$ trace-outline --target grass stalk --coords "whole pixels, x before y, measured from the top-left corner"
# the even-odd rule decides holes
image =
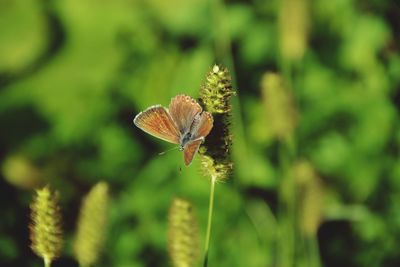
[[[290,193],[289,199],[283,200],[283,191],[288,190],[288,189],[281,188],[280,197],[279,210],[279,230],[279,247],[278,256],[279,266],[286,267],[293,267],[295,262],[295,244],[296,240],[295,219],[295,211],[296,213],[295,205],[294,186],[294,182],[291,178],[293,177],[287,177],[289,171],[290,165],[291,160],[285,144],[281,143],[279,147],[279,165],[281,177],[284,179],[290,179],[282,186],[289,187]]]
[[[44,267],[51,267],[51,261],[48,257],[44,257]]]
[[[207,230],[206,234],[204,258],[203,267],[207,267],[208,265],[208,257],[210,242],[211,233],[212,223],[213,210],[214,202],[215,185],[216,181],[216,177],[214,176],[211,177],[211,178],[209,206],[208,215]]]
[[[316,236],[314,236],[307,240],[309,249],[309,266],[316,267],[321,267],[320,256],[318,244],[318,240]]]
[[[281,177],[287,180],[283,186],[287,187],[283,191],[289,191],[290,193],[285,201],[281,195],[280,198],[280,221],[281,227],[279,244],[280,254],[279,258],[280,266],[287,267],[296,266],[297,234],[297,218],[296,201],[297,195],[295,182],[291,176],[289,175],[290,167],[296,157],[296,143],[295,136],[293,135],[285,140],[282,140],[279,146],[279,166]],[[295,87],[294,89],[293,78],[292,65],[290,61],[281,58],[280,66],[281,72],[286,83],[286,85],[293,94],[295,103],[297,100]]]

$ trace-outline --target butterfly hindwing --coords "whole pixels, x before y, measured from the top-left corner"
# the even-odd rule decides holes
[[[193,137],[191,138],[196,139],[202,137],[206,137],[210,132],[213,127],[213,118],[211,114],[209,112],[203,111],[198,117],[193,124],[191,131]]]
[[[184,148],[184,162],[187,167],[192,161],[200,146],[204,139],[205,138],[200,138],[190,141]]]
[[[178,95],[171,99],[169,107],[169,112],[172,118],[175,122],[181,134],[183,134],[188,131],[192,124],[195,118],[202,110],[201,106],[195,101],[192,97],[184,95]]]
[[[178,128],[174,121],[166,109],[160,105],[156,105],[151,107],[140,113],[134,118],[134,124],[141,129],[149,134],[161,139],[175,144],[179,144],[180,138],[180,133]]]

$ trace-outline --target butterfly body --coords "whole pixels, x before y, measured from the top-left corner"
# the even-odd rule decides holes
[[[188,132],[184,135],[183,135],[180,141],[180,148],[178,148],[182,151],[183,151],[187,143],[188,144],[191,140],[191,138],[192,136],[190,132]]]
[[[186,165],[190,164],[201,143],[202,143],[213,127],[213,118],[211,114],[202,110],[201,106],[192,98],[190,96],[182,95],[177,95],[172,99],[168,109],[165,108],[160,105],[152,106],[137,115],[134,119],[134,123],[137,127],[150,134],[165,141],[179,145],[179,149],[184,152],[184,161]]]

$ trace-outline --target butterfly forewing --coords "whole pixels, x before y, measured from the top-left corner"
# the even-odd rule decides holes
[[[205,138],[200,138],[189,142],[185,147],[183,153],[184,151],[184,161],[186,166],[188,166],[192,161],[200,146],[204,139]]]
[[[161,139],[175,144],[179,144],[180,138],[180,133],[178,128],[174,121],[168,112],[164,107],[157,105],[158,106],[153,106],[142,112],[137,115],[134,120],[134,124],[141,129],[146,132],[156,137]]]
[[[190,96],[182,95],[178,95],[171,99],[169,108],[169,112],[172,118],[175,122],[179,130],[182,134],[189,130],[195,118],[202,110],[201,106],[192,98]]]

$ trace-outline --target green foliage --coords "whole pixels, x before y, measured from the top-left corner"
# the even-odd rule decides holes
[[[157,155],[173,146],[149,136],[134,127],[132,120],[138,112],[153,104],[167,105],[173,96],[181,92],[197,98],[206,74],[215,63],[225,65],[232,76],[237,96],[232,97],[233,173],[231,178],[216,187],[212,234],[208,266],[234,267],[285,266],[284,258],[292,241],[296,243],[293,259],[297,266],[310,266],[308,255],[321,255],[321,266],[397,266],[400,260],[400,163],[398,151],[400,146],[400,75],[399,28],[400,8],[396,1],[317,0],[308,2],[308,29],[303,57],[288,60],[281,56],[279,24],[285,22],[284,18],[279,19],[282,1],[199,1],[193,0],[109,1],[77,0],[55,1],[0,1],[0,199],[0,266],[37,266],[38,260],[33,254],[25,255],[27,244],[26,224],[28,202],[35,185],[49,183],[60,192],[66,235],[66,248],[52,266],[72,266],[72,239],[80,198],[101,179],[109,183],[112,200],[107,241],[97,266],[167,266],[167,211],[172,199],[177,196],[190,200],[198,213],[200,237],[204,237],[207,220],[209,181],[201,176],[198,155],[189,169],[185,167],[179,150]],[[307,160],[324,187],[321,221],[318,232],[319,254],[314,245],[317,239],[302,236],[296,224],[299,215],[295,200],[303,194],[291,179],[290,166],[300,159]],[[262,95],[262,76],[268,72],[277,72],[287,85],[298,117],[289,137],[282,141],[273,134],[265,106],[269,102]]]

